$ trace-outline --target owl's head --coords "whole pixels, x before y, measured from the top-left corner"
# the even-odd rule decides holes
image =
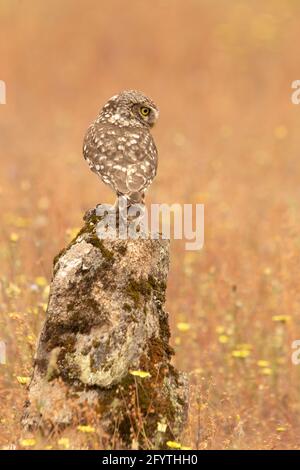
[[[107,121],[120,126],[136,126],[140,127],[142,126],[153,127],[158,118],[159,114],[158,108],[153,101],[142,93],[134,90],[127,91],[124,91],[110,98],[104,107],[101,113],[105,117]]]

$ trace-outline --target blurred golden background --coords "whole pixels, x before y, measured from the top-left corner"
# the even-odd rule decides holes
[[[300,3],[296,0],[155,0],[105,1],[95,0],[0,0],[0,80],[6,81],[7,105],[0,105],[0,337],[7,345],[7,365],[0,365],[0,445],[37,448],[73,448],[73,436],[41,442],[32,437],[20,440],[19,421],[36,342],[45,313],[53,257],[80,227],[85,210],[100,202],[113,202],[115,195],[90,172],[82,157],[82,139],[88,126],[108,98],[123,89],[138,89],[153,98],[160,108],[160,118],[154,134],[159,151],[159,171],[146,199],[147,203],[205,203],[205,246],[200,252],[186,252],[182,242],[173,241],[168,297],[176,366],[191,373],[191,408],[189,424],[181,445],[201,449],[222,448],[299,448],[300,416],[300,368],[291,363],[291,342],[300,337],[299,251],[300,247],[299,186],[299,138],[300,108],[291,102],[291,82],[300,78],[298,50],[300,22]]]

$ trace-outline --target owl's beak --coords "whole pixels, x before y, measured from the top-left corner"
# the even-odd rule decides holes
[[[149,121],[150,127],[153,127],[158,119],[159,117],[159,111],[155,108],[151,108],[151,109],[153,112],[153,116],[150,122]]]
[[[155,121],[158,120],[159,116],[159,111],[156,109],[152,108],[155,116]]]

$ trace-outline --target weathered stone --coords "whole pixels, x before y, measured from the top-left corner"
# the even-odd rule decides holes
[[[160,239],[120,239],[116,236],[110,239],[100,240],[96,233],[97,218],[94,211],[89,211],[84,227],[70,245],[56,257],[46,319],[40,338],[27,402],[23,418],[23,425],[28,429],[39,429],[43,432],[62,429],[80,423],[88,423],[87,409],[97,415],[97,422],[107,437],[106,446],[112,446],[112,435],[124,448],[132,446],[132,440],[140,448],[165,448],[165,441],[178,438],[185,420],[187,411],[187,381],[185,375],[176,371],[170,362],[173,351],[169,344],[168,314],[164,309],[164,305],[169,263],[169,241]],[[132,374],[132,370],[147,372],[151,375],[143,378]]]

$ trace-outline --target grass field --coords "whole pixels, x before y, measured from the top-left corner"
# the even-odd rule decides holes
[[[300,276],[299,147],[300,107],[291,103],[291,82],[300,78],[297,50],[300,24],[300,3],[295,0],[238,1],[218,0],[140,0],[103,2],[94,0],[76,1],[0,0],[0,80],[6,81],[7,105],[0,105],[0,337],[7,344],[7,365],[0,365],[0,448],[78,448],[81,431],[76,429],[64,437],[53,436],[42,441],[31,435],[21,435],[19,423],[37,339],[45,314],[53,258],[81,224],[84,211],[100,202],[112,203],[115,197],[89,170],[81,155],[82,140],[86,129],[108,97],[123,89],[139,89],[154,98],[160,109],[160,120],[154,131],[160,157],[158,175],[148,194],[147,203],[205,203],[205,243],[202,251],[186,252],[183,242],[173,241],[167,305],[170,316],[176,367],[191,374],[191,405],[189,422],[180,444],[196,449],[295,449],[300,447],[300,366],[293,365],[291,343],[300,337]],[[90,433],[82,447],[100,448],[98,437]]]

